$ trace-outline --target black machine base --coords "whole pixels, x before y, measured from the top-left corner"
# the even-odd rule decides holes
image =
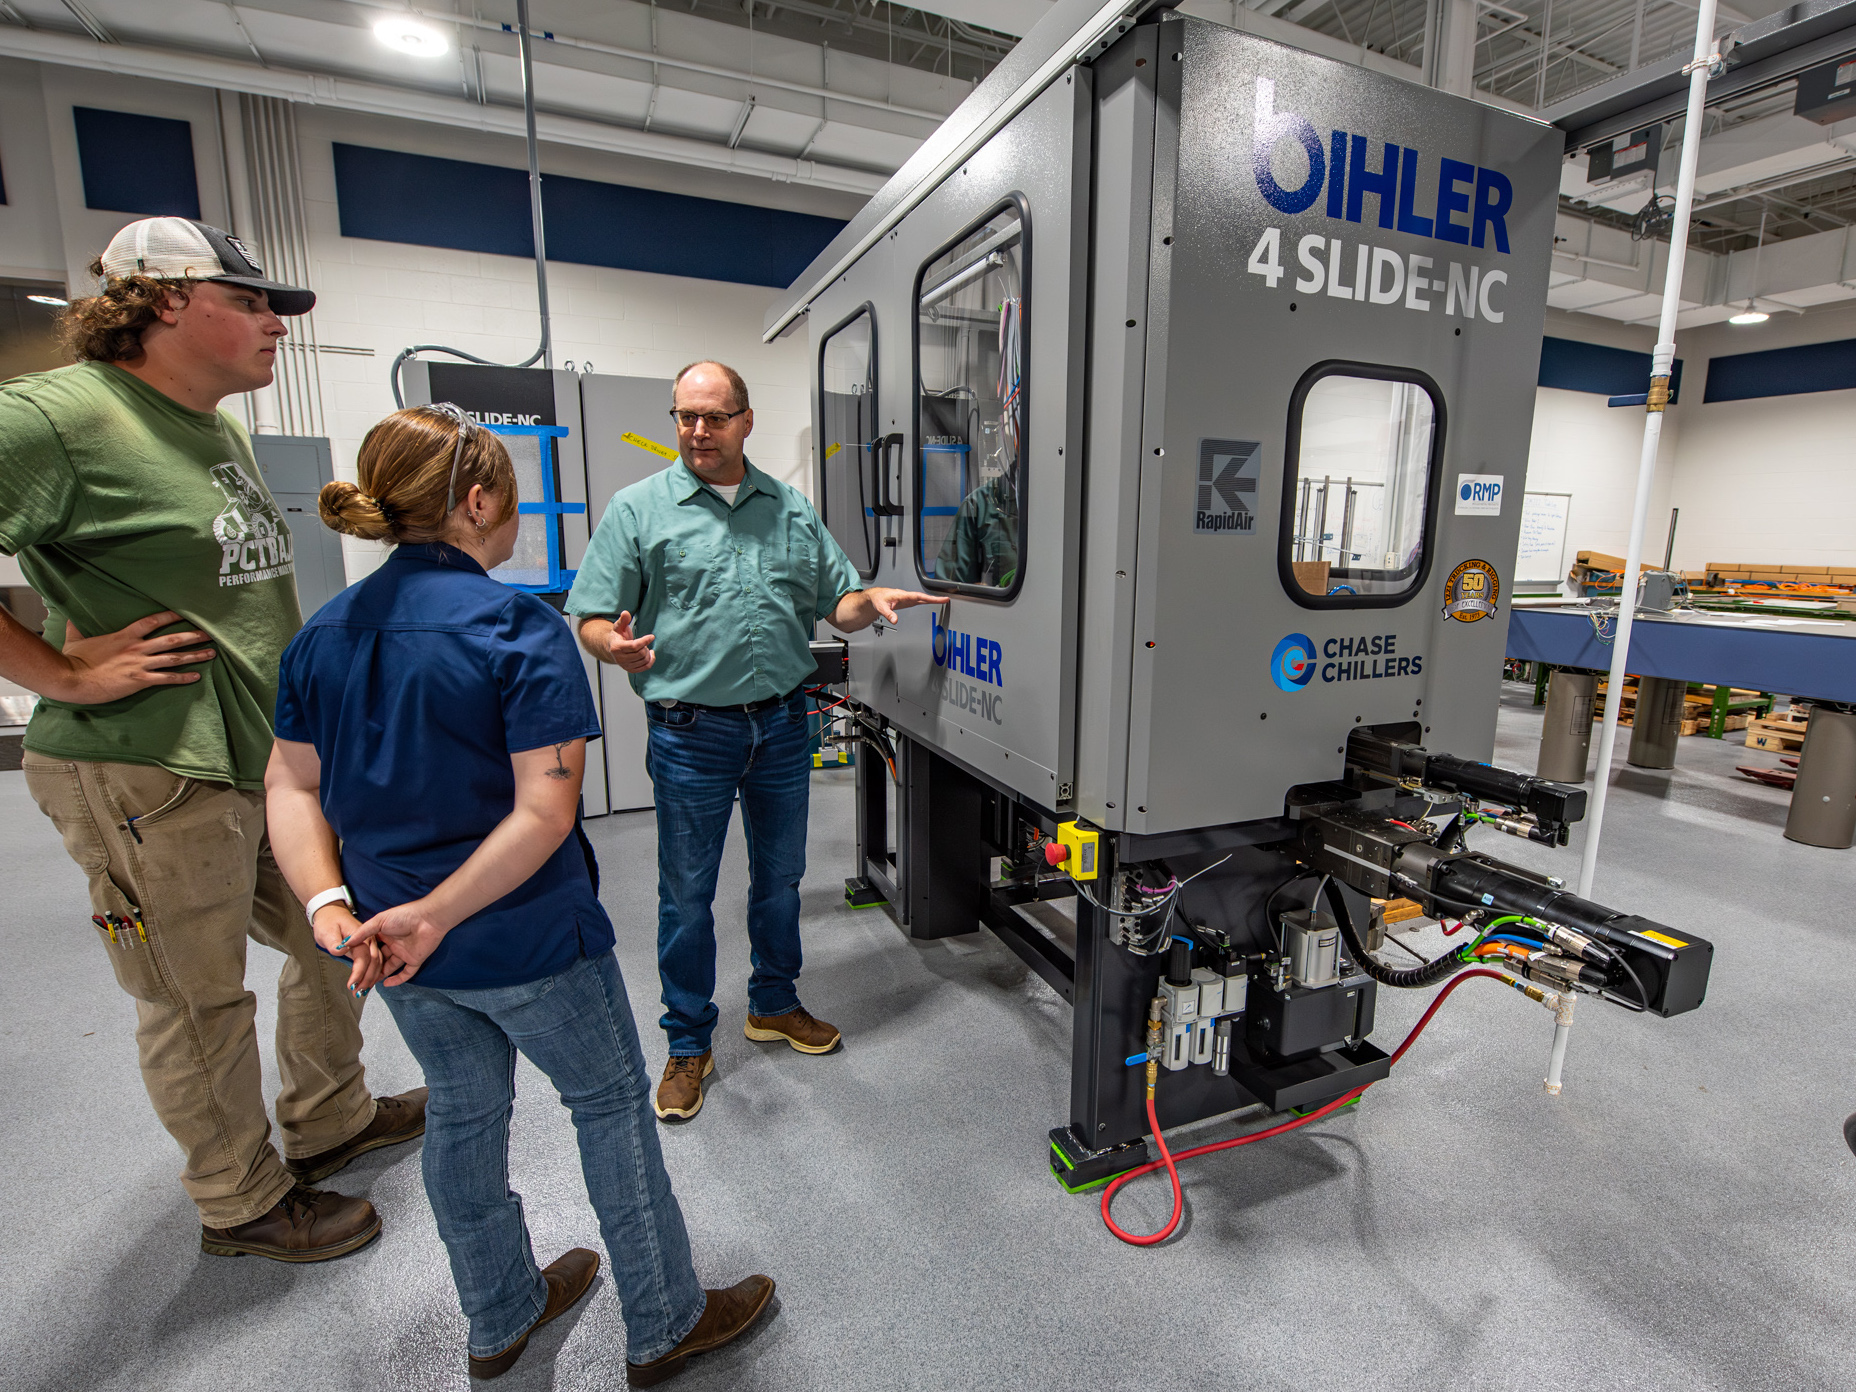
[[[853,908],[863,908],[881,905],[887,902],[886,896],[866,878],[861,876],[856,876],[845,879],[845,898],[848,905]]]
[[[1068,1192],[1078,1193],[1106,1182],[1119,1174],[1149,1162],[1150,1157],[1146,1139],[1140,1138],[1100,1150],[1092,1149],[1077,1138],[1073,1128],[1067,1126],[1050,1130],[1050,1166],[1054,1177]]]
[[[1264,1066],[1253,1059],[1248,1049],[1235,1040],[1231,1061],[1231,1076],[1273,1113],[1318,1106],[1365,1085],[1387,1077],[1390,1070],[1390,1056],[1368,1041],[1295,1061]]]

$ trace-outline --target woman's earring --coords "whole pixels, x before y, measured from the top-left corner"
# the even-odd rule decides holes
[[[486,518],[481,515],[473,515],[472,520],[475,526],[480,532],[487,528],[488,522]]]

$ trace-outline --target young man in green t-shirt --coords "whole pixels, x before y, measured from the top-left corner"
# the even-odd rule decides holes
[[[307,1187],[365,1151],[413,1139],[424,1131],[425,1089],[378,1101],[368,1093],[359,1059],[361,998],[347,988],[351,965],[317,952],[309,919],[280,874],[266,840],[263,785],[281,652],[300,624],[289,528],[259,474],[245,430],[218,406],[223,397],[269,386],[284,317],[309,311],[313,293],[269,281],[238,239],[186,218],[148,218],[123,228],[91,270],[104,279],[99,295],[73,302],[66,322],[77,365],[0,383],[0,552],[14,555],[50,613],[41,638],[0,610],[0,674],[41,695],[24,739],[27,785],[89,879],[93,922],[121,987],[136,1000],[141,1071],[158,1116],[186,1153],[182,1181],[201,1213],[204,1251],[316,1262],[350,1253],[378,1234],[381,1221],[369,1202]],[[243,986],[247,936],[287,954],[278,989],[279,1123],[285,1160],[270,1143],[255,1029],[255,997]]]

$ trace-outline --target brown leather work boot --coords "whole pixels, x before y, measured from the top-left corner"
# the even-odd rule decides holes
[[[201,1249],[205,1253],[224,1256],[257,1255],[285,1262],[317,1262],[341,1257],[367,1244],[381,1232],[381,1220],[369,1201],[297,1184],[268,1211],[251,1221],[225,1230],[202,1225]]]
[[[777,1016],[764,1017],[750,1014],[746,1017],[745,1034],[748,1039],[757,1042],[784,1040],[795,1050],[813,1055],[829,1053],[841,1043],[841,1034],[836,1027],[815,1018],[801,1005],[793,1010]]]
[[[660,1120],[674,1119],[687,1120],[694,1117],[702,1108],[704,1099],[701,1081],[714,1071],[713,1050],[706,1050],[698,1056],[673,1056],[668,1059],[654,1102],[654,1110]]]
[[[707,1302],[705,1310],[694,1329],[671,1351],[647,1363],[627,1363],[628,1385],[635,1387],[651,1386],[667,1380],[682,1372],[690,1357],[718,1349],[745,1333],[760,1317],[774,1294],[775,1282],[763,1275],[754,1275],[727,1289],[705,1291]]]
[[[600,1256],[589,1249],[574,1248],[543,1269],[542,1273],[548,1289],[547,1301],[543,1312],[529,1329],[503,1351],[488,1357],[468,1356],[469,1376],[481,1380],[495,1378],[508,1371],[518,1360],[534,1330],[563,1314],[584,1296],[599,1268]]]
[[[421,1087],[395,1096],[376,1099],[376,1114],[368,1126],[344,1143],[314,1156],[284,1160],[286,1169],[302,1184],[313,1184],[334,1174],[360,1155],[373,1150],[402,1143],[422,1136],[426,1128],[425,1114],[429,1088]]]

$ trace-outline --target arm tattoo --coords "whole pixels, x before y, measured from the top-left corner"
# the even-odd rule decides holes
[[[554,747],[557,763],[556,769],[545,770],[545,776],[557,780],[564,780],[571,777],[571,771],[565,767],[561,757],[561,752],[571,741],[558,744]]]

